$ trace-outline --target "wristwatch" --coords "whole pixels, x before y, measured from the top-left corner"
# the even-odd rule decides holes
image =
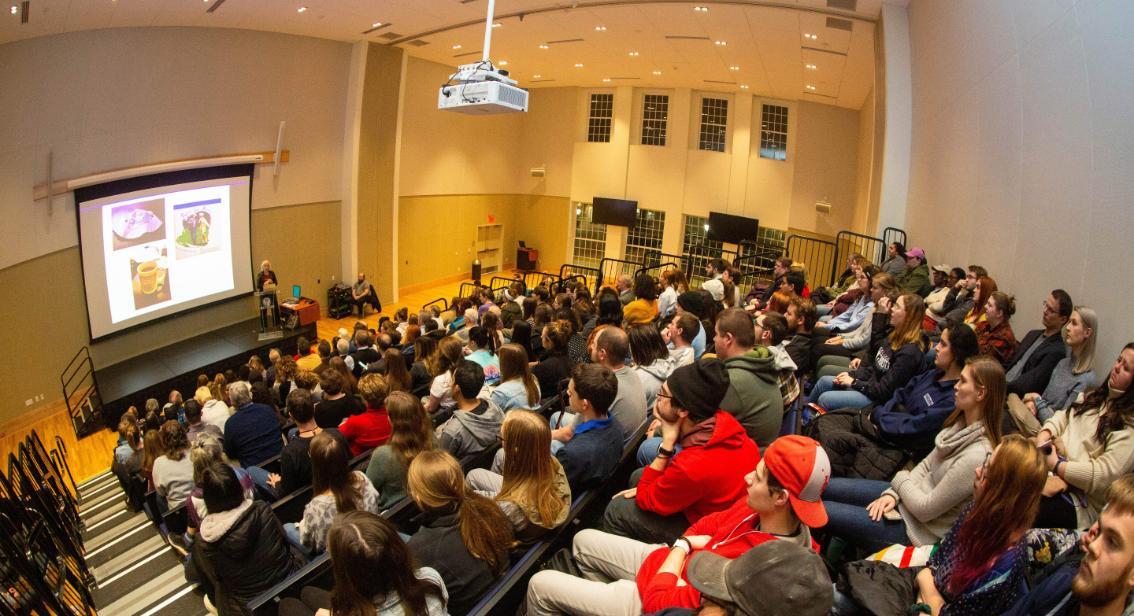
[[[666,449],[663,447],[659,447],[657,457],[670,458],[675,455],[675,450],[671,449]]]
[[[687,555],[691,554],[692,550],[691,546],[688,540],[683,536],[675,540],[672,546],[675,549],[680,549],[684,551]]]

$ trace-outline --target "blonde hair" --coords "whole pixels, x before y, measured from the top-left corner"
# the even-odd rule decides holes
[[[905,313],[904,321],[893,329],[889,337],[891,348],[896,351],[906,344],[915,343],[923,353],[926,349],[926,342],[922,332],[922,324],[925,314],[925,307],[924,300],[918,295],[910,293],[901,296],[896,300],[902,302]]]
[[[559,462],[550,454],[551,434],[548,422],[539,414],[525,410],[516,410],[508,413],[501,429],[505,452],[502,487],[496,497],[496,501],[510,501],[516,504],[532,522],[546,529],[553,528],[562,521],[569,504],[557,498],[555,487],[556,475],[561,472]]]
[[[1082,346],[1077,355],[1072,355],[1073,365],[1072,370],[1074,374],[1082,374],[1093,370],[1098,331],[1098,320],[1096,312],[1092,308],[1085,306],[1076,306],[1072,312],[1078,312],[1084,327],[1089,328],[1092,332],[1083,342]],[[1066,331],[1066,323],[1063,330]]]
[[[517,343],[510,343],[500,347],[499,359],[501,374],[501,383],[518,378],[525,387],[528,404],[533,407],[538,406],[540,399],[540,393],[537,382],[529,369],[527,351]]]
[[[209,387],[205,386],[201,386],[196,389],[194,397],[198,402],[202,405],[207,402],[214,399],[211,391]]]

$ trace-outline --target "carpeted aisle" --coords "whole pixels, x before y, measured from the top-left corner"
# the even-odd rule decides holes
[[[108,472],[91,479],[79,486],[81,498],[80,513],[85,525],[84,540],[87,562],[97,582],[94,598],[98,613],[103,616],[148,616],[158,614],[165,616],[201,616],[206,614],[200,590],[185,581],[180,560],[143,513],[131,513],[126,506],[123,493],[113,475]]]

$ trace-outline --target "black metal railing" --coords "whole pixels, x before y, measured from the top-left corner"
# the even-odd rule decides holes
[[[862,255],[877,265],[885,259],[887,243],[881,238],[844,230],[836,234],[836,242],[837,250],[832,262],[832,271],[840,271],[850,255],[857,253]]]
[[[811,287],[828,286],[832,284],[834,274],[832,265],[837,251],[835,243],[827,240],[797,235],[789,235],[785,242],[785,254],[795,262],[803,264],[808,271],[809,283]]]
[[[559,276],[561,281],[573,278],[582,277],[586,282],[588,286],[593,286],[593,291],[597,293],[601,278],[602,270],[596,267],[585,266],[574,264],[563,264],[559,271]]]
[[[449,302],[445,297],[440,297],[427,303],[422,306],[422,310],[426,310],[430,309],[435,305],[439,305],[441,311],[445,311],[449,309]]]
[[[524,272],[523,280],[526,289],[531,289],[541,285],[545,285],[550,289],[555,288],[559,283],[561,279],[560,275],[552,273],[539,271]]]
[[[479,289],[491,289],[488,286],[480,283],[469,281],[461,282],[458,293],[458,297],[463,298],[471,298]]]
[[[603,258],[600,263],[600,278],[596,286],[596,290],[605,284],[609,285],[613,285],[617,278],[624,275],[632,277],[634,272],[645,265],[642,262],[623,259]]]
[[[883,231],[882,238],[887,247],[894,242],[900,242],[903,246],[908,247],[907,240],[907,235],[905,231],[901,229],[893,227],[886,227]],[[883,259],[885,254],[883,253]]]
[[[60,381],[63,395],[76,436],[80,438],[92,432],[100,426],[102,405],[93,364],[88,347],[83,346],[70,360],[60,376]]]

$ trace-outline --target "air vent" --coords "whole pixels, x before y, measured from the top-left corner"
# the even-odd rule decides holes
[[[711,39],[707,36],[697,36],[675,35],[666,35],[664,39],[671,40],[683,40],[708,41]]]
[[[843,30],[848,32],[853,31],[853,24],[851,21],[839,18],[827,17],[826,20],[826,27],[830,29]]]
[[[547,40],[546,44],[551,45],[558,45],[571,43],[582,42],[585,40],[582,38],[574,38],[572,39],[568,39],[548,41]]]
[[[388,33],[381,34],[380,37],[381,38],[389,40],[392,40],[400,38],[404,36],[399,33],[393,32],[386,32]]]
[[[853,12],[857,10],[857,0],[827,0],[827,8],[849,11]]]
[[[428,45],[429,43],[425,41],[418,39],[413,40],[409,41],[405,44],[416,47],[420,47]]]
[[[611,77],[612,80],[639,80],[642,78],[638,77]]]

